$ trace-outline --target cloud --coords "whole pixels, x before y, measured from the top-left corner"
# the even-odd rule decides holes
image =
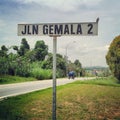
[[[98,1],[94,0],[73,0],[75,1],[71,0],[58,0],[60,1],[52,0],[47,1],[49,0],[14,0],[12,1],[17,1],[28,4],[29,3],[35,3],[33,2],[41,4],[42,3],[52,6],[55,6],[51,3],[53,3],[57,5],[65,3],[66,4],[72,4],[72,6],[74,2],[75,3],[87,4],[90,5],[88,4],[93,5],[100,4],[98,3],[104,0],[96,0]]]
[[[0,21],[0,30],[2,30],[2,27],[6,26],[6,24],[1,18]]]
[[[99,2],[103,1],[101,0],[16,0],[19,2],[25,4],[34,4],[35,3],[40,5],[49,7],[55,9],[66,12],[75,11],[78,7],[83,5],[86,6],[94,6],[99,4]]]

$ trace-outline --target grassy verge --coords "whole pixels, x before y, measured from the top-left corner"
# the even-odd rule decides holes
[[[28,78],[16,76],[5,75],[1,75],[0,78],[0,84],[4,84],[17,83],[30,81],[34,81],[35,79],[36,78],[28,77]]]
[[[104,77],[104,79],[94,80],[82,81],[84,82],[78,81],[65,85],[57,87],[57,120],[120,120],[120,84],[115,83],[115,79],[109,78],[105,79]],[[3,101],[0,101],[0,120],[51,120],[52,112],[52,89],[50,88],[48,89],[31,93],[15,97],[9,98]]]
[[[116,86],[120,87],[120,82],[116,79],[113,77],[99,78],[100,77],[97,78],[92,80],[78,81],[74,82],[77,84],[88,84],[97,85],[110,86],[114,86],[118,87]]]

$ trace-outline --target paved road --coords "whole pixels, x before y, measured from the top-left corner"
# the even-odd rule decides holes
[[[43,89],[47,88],[52,87],[52,80],[43,80],[45,81],[40,81],[28,82],[20,83],[12,84],[0,85],[0,99],[6,98],[12,96],[14,96],[27,93]],[[68,83],[73,82],[76,80],[80,80],[95,79],[92,77],[93,78],[89,78],[83,77],[85,78],[75,78],[75,80],[70,79],[72,80],[70,80],[66,78],[61,79],[57,79],[57,86],[59,85],[63,85]]]

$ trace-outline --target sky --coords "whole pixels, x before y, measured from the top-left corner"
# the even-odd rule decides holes
[[[32,24],[39,23],[73,23],[80,22],[78,23],[85,22],[95,22],[98,17],[99,17],[98,29],[98,36],[65,36],[57,37],[57,53],[59,53],[63,55],[63,56],[66,55],[66,48],[67,50],[67,55],[69,60],[73,61],[77,59],[81,62],[83,67],[88,66],[107,66],[105,57],[108,51],[109,46],[113,39],[120,34],[120,9],[119,11],[120,5],[120,0],[0,0],[0,46],[5,45],[8,47],[15,45],[20,46],[22,38],[26,38],[31,48],[34,48],[36,41],[40,40],[44,40],[46,45],[48,45],[49,49],[49,52],[53,52],[53,38],[48,36],[18,36],[17,33],[17,25],[21,23],[28,23]]]

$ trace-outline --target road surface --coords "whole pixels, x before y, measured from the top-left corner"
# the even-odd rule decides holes
[[[45,89],[51,87],[52,87],[52,80],[43,80],[39,81],[34,81],[30,82],[18,83],[12,84],[0,85],[0,99],[6,98],[9,97],[18,95],[27,93],[39,90]],[[57,80],[57,86],[62,85],[73,82],[76,80],[80,80],[95,79],[92,77],[93,78],[89,78],[83,77],[85,78],[75,78],[74,80],[70,79],[70,80],[66,78],[58,79]]]

